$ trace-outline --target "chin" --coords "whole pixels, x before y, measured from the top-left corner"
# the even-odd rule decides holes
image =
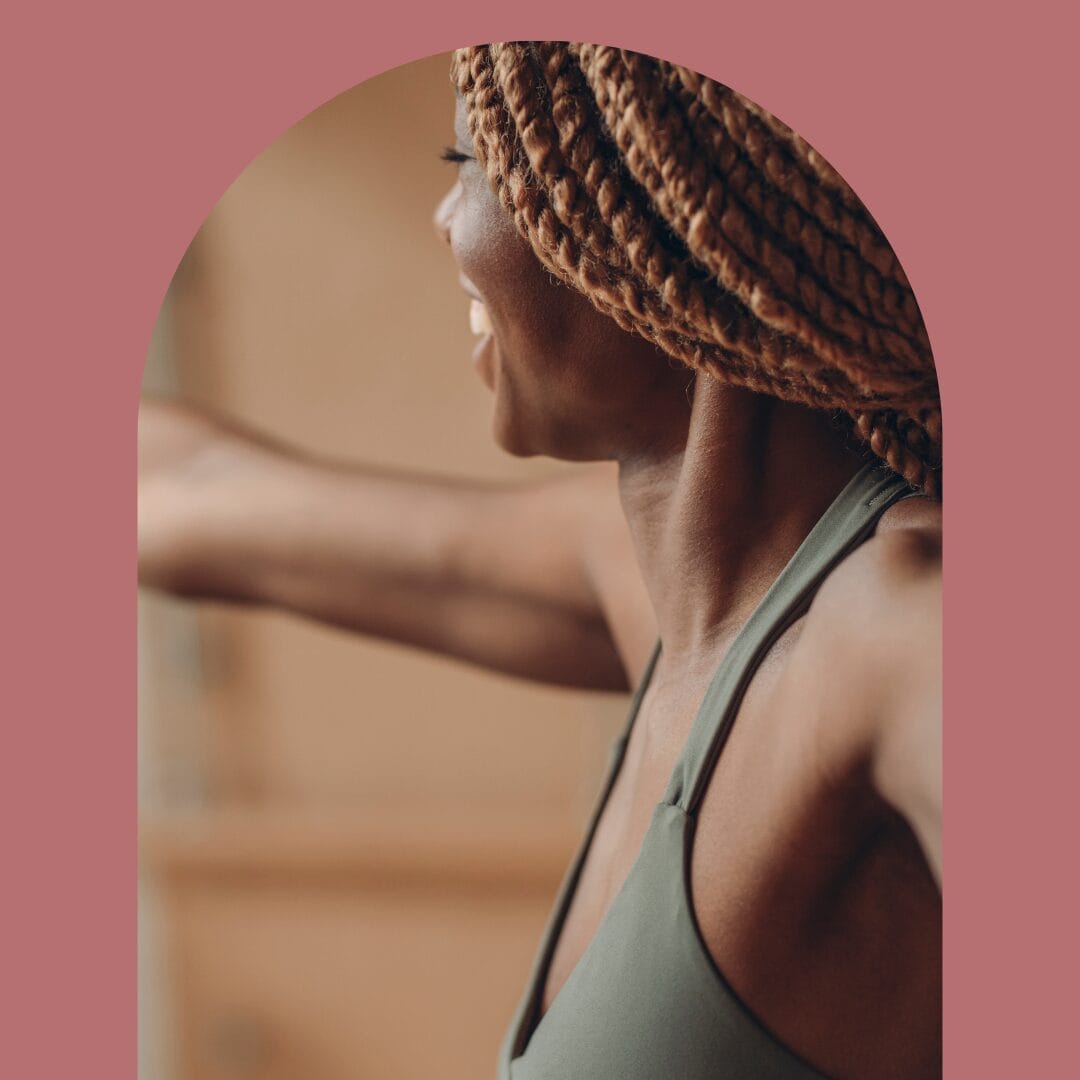
[[[526,458],[550,452],[536,447],[533,441],[527,437],[520,424],[515,423],[512,417],[505,416],[503,410],[496,408],[493,424],[493,437],[496,444],[501,450],[515,457]]]
[[[559,460],[581,462],[608,459],[611,455],[600,452],[596,444],[600,433],[580,415],[567,416],[565,410],[555,410],[553,402],[542,400],[539,395],[520,392],[511,378],[507,378],[505,370],[500,368],[495,387],[492,429],[494,442],[505,452],[519,458],[546,456]]]
[[[610,459],[612,455],[599,452],[592,444],[593,440],[575,431],[566,423],[524,423],[522,417],[497,407],[493,423],[493,436],[496,443],[503,451],[515,457],[524,458],[543,456],[570,462],[585,462]]]

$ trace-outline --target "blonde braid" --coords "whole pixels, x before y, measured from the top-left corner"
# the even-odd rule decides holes
[[[671,356],[727,382],[808,406],[842,412],[869,449],[917,487],[940,494],[941,438],[937,384],[926,331],[905,275],[869,213],[831,166],[785,125],[729,88],[686,69],[631,52],[591,44],[511,42],[458,50],[452,72],[465,106],[476,153],[502,203],[543,264],[627,330],[642,335]]]

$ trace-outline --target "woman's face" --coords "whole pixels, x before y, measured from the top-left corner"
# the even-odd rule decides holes
[[[546,454],[569,460],[615,459],[640,451],[643,440],[670,436],[673,423],[684,431],[689,409],[687,389],[693,376],[644,339],[625,332],[576,291],[556,280],[541,264],[498,199],[473,153],[463,103],[458,100],[455,120],[457,179],[435,213],[436,228],[448,243],[460,270],[460,283],[472,300],[470,319],[479,340],[473,355],[477,370],[494,395],[494,435],[500,446],[516,455]]]

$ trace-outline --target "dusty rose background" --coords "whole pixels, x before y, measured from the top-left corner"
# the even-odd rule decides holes
[[[1063,231],[1075,173],[1067,116],[1070,31],[1047,3],[969,13],[915,2],[881,13],[861,4],[820,4],[780,15],[772,6],[713,7],[708,14],[677,4],[641,11],[548,2],[541,18],[507,17],[505,4],[431,11],[312,1],[302,11],[197,0],[163,13],[135,3],[105,0],[93,6],[43,3],[8,14],[3,39],[5,127],[4,572],[3,777],[3,980],[9,993],[0,1057],[5,1076],[133,1077],[135,1058],[135,638],[134,509],[136,400],[151,327],[177,260],[214,202],[250,159],[293,122],[346,87],[399,63],[477,39],[573,36],[655,52],[727,81],[786,120],[824,153],[869,203],[915,284],[938,358],[948,442],[947,611],[947,1076],[1056,1076],[1071,1056],[1072,1011],[1056,925],[1080,908],[1069,847],[1051,829],[1067,821],[1077,758],[1070,714],[1073,628],[1061,606],[1076,530],[1054,526],[1049,516],[1073,490],[1066,403],[1075,400],[1074,336],[1065,327],[1075,272]]]

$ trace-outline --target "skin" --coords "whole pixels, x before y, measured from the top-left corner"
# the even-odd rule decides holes
[[[940,508],[922,499],[887,511],[874,538],[833,572],[809,614],[780,639],[754,678],[700,810],[691,864],[691,892],[705,944],[737,992],[782,1040],[830,1075],[863,1077],[930,1076],[939,1071],[940,875],[938,751]],[[462,271],[463,286],[487,306],[494,330],[479,346],[478,361],[494,394],[495,437],[509,452],[617,462],[620,500],[664,648],[554,955],[544,996],[546,1010],[574,968],[630,869],[715,668],[766,589],[860,462],[820,414],[701,377],[687,394],[687,373],[661,361],[651,345],[626,333],[546,274],[499,204],[471,151],[461,102],[455,119],[461,172],[435,218]]]
[[[629,869],[715,668],[739,629],[806,534],[861,463],[824,417],[692,374],[615,324],[544,270],[503,210],[474,160],[460,104],[456,124],[459,176],[436,213],[436,226],[458,261],[463,289],[486,306],[495,332],[476,346],[476,372],[492,390],[494,439],[513,455],[545,454],[583,463],[569,478],[524,485],[457,483],[321,460],[175,404],[146,401],[140,413],[139,580],[182,595],[264,604],[540,681],[603,689],[628,689],[638,683],[657,636],[665,644],[550,968],[544,1003],[548,1007],[587,946]],[[887,510],[874,536],[832,571],[807,614],[782,636],[755,675],[700,808],[691,861],[691,895],[705,945],[737,993],[777,1037],[829,1076],[869,1078],[940,1076],[940,692],[940,506],[911,498]]]

